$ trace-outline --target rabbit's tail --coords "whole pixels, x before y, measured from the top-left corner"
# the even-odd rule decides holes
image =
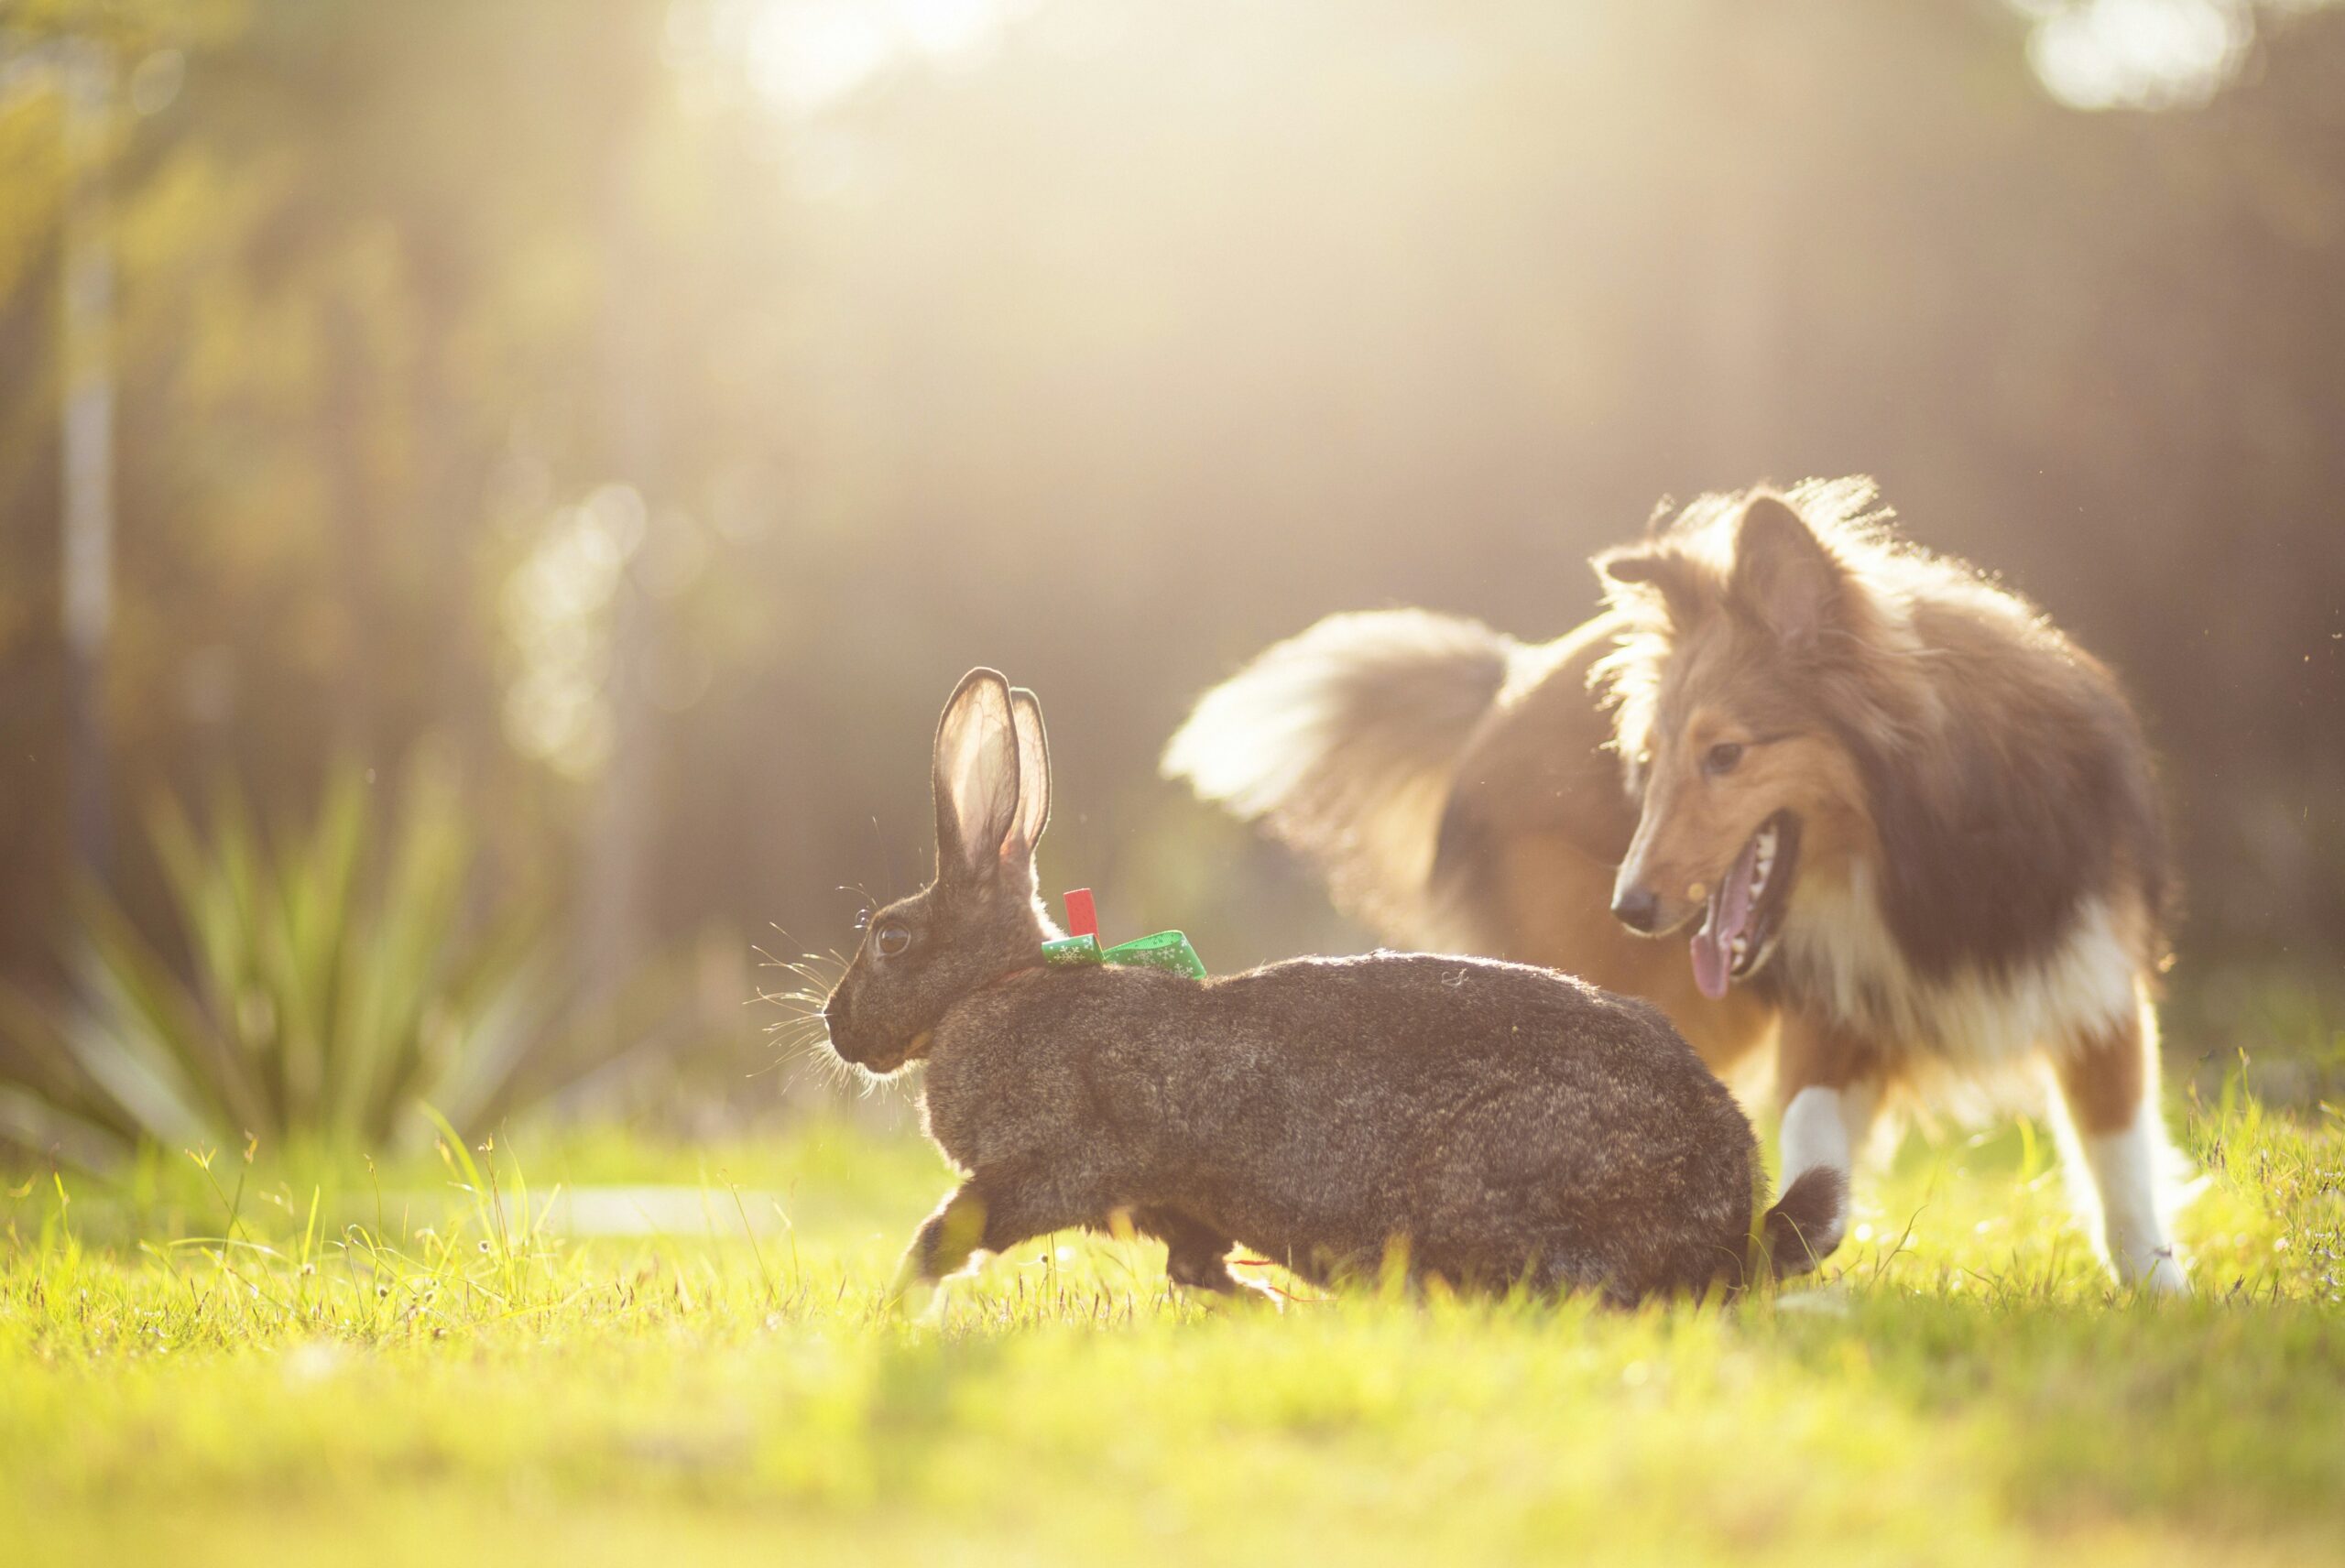
[[[1162,765],[1166,778],[1187,780],[1200,798],[1227,807],[1321,865],[1338,903],[1403,940],[1423,924],[1425,887],[1455,767],[1472,732],[1497,698],[1523,646],[1477,621],[1410,609],[1336,615],[1264,651],[1238,674],[1206,692],[1168,746]]]
[[[1837,1242],[1845,1222],[1847,1186],[1843,1172],[1827,1165],[1811,1168],[1794,1180],[1763,1217],[1763,1243],[1776,1274],[1782,1278],[1805,1272],[1814,1268]]]

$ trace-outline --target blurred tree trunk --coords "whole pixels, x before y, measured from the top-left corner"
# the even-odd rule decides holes
[[[642,668],[650,609],[629,553],[622,561],[612,603],[605,693],[611,719],[611,746],[586,831],[580,953],[589,993],[607,993],[620,983],[638,955],[645,922],[643,900],[645,857],[656,802],[647,747],[649,713]],[[635,487],[647,515],[658,487],[662,430],[652,391],[653,343],[649,303],[656,288],[655,265],[640,226],[648,219],[638,198],[638,171],[632,158],[620,157],[612,176],[605,223],[605,288],[601,332],[603,397],[607,446],[622,481]]]
[[[63,262],[62,578],[69,739],[68,790],[73,846],[82,868],[104,877],[111,855],[104,702],[106,653],[113,616],[115,391],[111,336],[114,279],[105,180],[114,96],[114,62],[102,44],[79,38],[63,46],[65,161],[69,184],[62,235]]]

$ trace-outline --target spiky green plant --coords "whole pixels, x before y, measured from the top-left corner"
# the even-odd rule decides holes
[[[220,794],[202,830],[172,800],[153,811],[150,832],[176,931],[158,943],[95,887],[80,893],[69,960],[71,986],[61,1001],[0,992],[0,1033],[14,1045],[0,1071],[0,1131],[82,1164],[108,1164],[143,1138],[172,1147],[263,1140],[381,1149],[423,1132],[426,1105],[464,1127],[510,1108],[525,1064],[565,1047],[573,986],[530,907],[511,898],[472,909],[474,845],[452,778],[428,765],[412,770],[389,823],[370,822],[376,793],[354,767],[335,770],[313,822],[290,834],[266,835],[233,791]]]

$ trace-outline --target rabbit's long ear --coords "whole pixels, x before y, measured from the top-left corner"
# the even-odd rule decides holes
[[[1009,683],[998,671],[980,668],[965,676],[946,706],[936,735],[933,758],[933,789],[937,820],[939,879],[949,880],[987,873],[998,862],[1020,815],[1020,749]]]
[[[1051,781],[1048,746],[1040,701],[1031,690],[1013,687],[1011,694],[1019,749],[1019,804],[1016,822],[1001,850],[1005,860],[1022,858],[1031,861],[1033,851],[1048,822],[1051,800]]]

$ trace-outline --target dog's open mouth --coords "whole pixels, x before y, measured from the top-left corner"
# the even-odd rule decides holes
[[[1691,941],[1692,964],[1698,988],[1712,1000],[1724,997],[1731,982],[1755,974],[1771,955],[1796,866],[1800,831],[1798,819],[1786,811],[1771,816],[1744,845],[1718,887],[1709,893],[1703,924]]]

